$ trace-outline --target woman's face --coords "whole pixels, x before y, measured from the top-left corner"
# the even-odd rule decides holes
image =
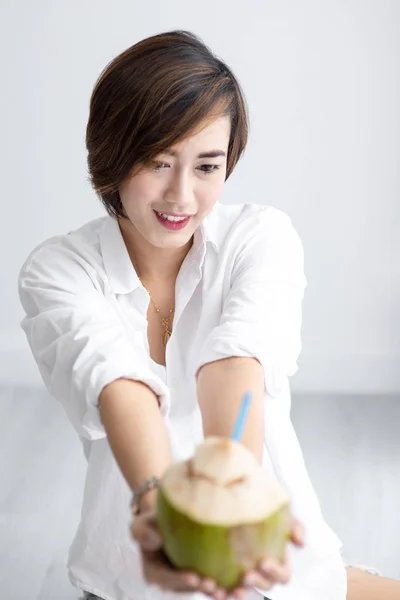
[[[162,248],[178,248],[187,244],[202,221],[211,210],[221,194],[226,174],[226,164],[231,124],[228,116],[217,118],[196,134],[180,142],[168,151],[158,155],[150,165],[141,165],[139,171],[124,182],[120,189],[121,201],[128,219],[143,238],[155,247]],[[203,156],[218,152],[219,156]],[[175,217],[173,221],[166,218]]]

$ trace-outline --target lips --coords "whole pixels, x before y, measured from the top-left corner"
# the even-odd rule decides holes
[[[161,211],[155,211],[157,214],[163,217],[168,217],[173,219],[168,219],[171,220],[176,221],[176,222],[185,218],[192,216],[193,215],[185,214],[180,214],[167,212]]]
[[[159,222],[168,230],[175,231],[183,229],[189,222],[191,218],[191,215],[187,216],[182,219],[176,220],[170,220],[163,215],[167,213],[160,213],[154,210],[154,212]],[[170,216],[177,217],[181,215],[167,215]]]

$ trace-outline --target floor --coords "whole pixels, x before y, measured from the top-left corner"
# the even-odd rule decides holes
[[[6,600],[75,600],[79,595],[67,579],[65,565],[69,546],[78,521],[85,474],[85,462],[78,439],[59,405],[40,389],[0,389],[0,588]],[[389,577],[400,579],[400,397],[312,396],[294,395],[292,416],[304,453],[308,468],[321,502],[325,518],[345,543],[344,554],[347,561],[376,567]]]

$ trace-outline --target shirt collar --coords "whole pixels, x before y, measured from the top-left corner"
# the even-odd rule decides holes
[[[208,243],[212,245],[216,252],[218,252],[219,248],[217,240],[218,240],[217,221],[216,214],[216,206],[212,210],[203,221],[199,227],[204,243],[206,244]],[[221,203],[217,202],[216,204],[218,205]]]
[[[110,216],[107,217],[99,235],[100,247],[106,273],[113,291],[118,294],[123,294],[131,292],[142,285],[132,263],[119,227],[118,221],[114,218]]]
[[[99,233],[100,248],[104,264],[105,271],[113,291],[118,294],[127,294],[142,286],[141,282],[133,266],[128,252],[117,220],[110,216],[106,216],[104,224]],[[211,212],[203,221],[200,226],[195,232],[193,245],[191,249],[191,257],[194,262],[199,262],[200,267],[205,257],[207,245],[211,244],[218,253],[215,218],[213,220]]]

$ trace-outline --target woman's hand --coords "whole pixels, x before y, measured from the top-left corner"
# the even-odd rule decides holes
[[[195,573],[175,569],[168,560],[162,551],[162,542],[158,530],[155,512],[151,510],[146,510],[135,517],[131,527],[132,536],[140,546],[141,550],[143,573],[147,582],[152,585],[156,585],[162,589],[177,592],[201,592],[212,597],[216,600],[225,600],[229,595],[238,598],[242,598],[247,589],[238,589],[228,592],[220,587],[211,579],[202,577]]]
[[[135,517],[131,527],[132,536],[140,546],[141,550],[143,573],[146,580],[150,585],[156,585],[162,589],[177,592],[201,592],[212,597],[216,600],[224,600],[229,597],[242,599],[245,595],[249,588],[257,587],[263,590],[268,590],[276,583],[287,583],[290,578],[290,568],[286,557],[283,565],[272,559],[268,559],[260,563],[259,568],[246,574],[240,587],[229,591],[218,587],[214,580],[207,578],[203,578],[196,573],[178,570],[173,567],[162,551],[162,542],[158,530],[155,512],[152,510],[148,510]],[[295,545],[303,546],[303,531],[301,525],[293,520],[293,526],[291,540]]]
[[[285,555],[283,562],[279,562],[275,559],[267,558],[260,562],[257,569],[247,572],[243,578],[242,583],[246,588],[252,587],[256,587],[261,590],[266,591],[270,589],[277,583],[284,584],[289,583],[291,576],[291,568],[288,557],[288,551],[286,547]],[[292,518],[292,526],[290,540],[294,545],[301,547],[304,545],[304,527],[296,520]]]

